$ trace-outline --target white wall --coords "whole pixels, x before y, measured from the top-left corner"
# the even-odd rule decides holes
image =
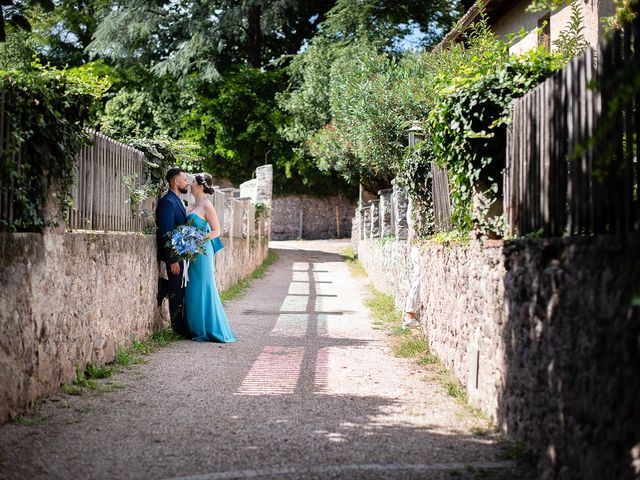
[[[544,16],[546,12],[527,13],[526,9],[531,2],[530,0],[520,0],[492,26],[494,32],[506,40],[510,34],[518,33],[522,29],[527,32],[525,36],[513,45],[510,49],[511,54],[521,54],[537,46],[538,42],[537,28],[539,19]],[[591,47],[596,48],[598,39],[603,32],[602,17],[612,15],[615,10],[613,0],[579,0],[579,5],[581,9],[585,25],[584,36]],[[554,12],[550,17],[550,26],[552,49],[555,41],[559,38],[560,34],[567,26],[570,20],[571,9],[568,5]]]

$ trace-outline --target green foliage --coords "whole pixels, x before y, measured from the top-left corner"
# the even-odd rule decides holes
[[[254,205],[254,210],[255,218],[256,222],[262,218],[268,218],[270,214],[270,208],[268,204],[261,202],[259,202]]]
[[[13,32],[14,28],[9,28],[12,32],[5,41],[0,43],[0,70],[29,70],[35,54],[34,46],[29,33],[21,30]]]
[[[96,380],[87,376],[85,371],[78,367],[76,369],[76,376],[71,385],[81,388],[87,388],[92,390],[96,390],[98,386]]]
[[[99,23],[112,4],[111,0],[55,0],[55,9],[51,12],[35,6],[28,8],[27,15],[32,26],[31,35],[31,41],[38,53],[46,62],[59,67],[72,66],[79,66],[89,61],[89,55],[86,49],[90,43]]]
[[[620,29],[625,22],[630,22],[636,17],[638,10],[638,0],[612,0],[616,8],[615,14],[610,17],[606,17],[601,19],[608,30],[616,29]],[[564,6],[568,5],[577,8],[578,4],[577,0],[533,0],[526,10],[536,12],[547,10],[554,11]]]
[[[23,426],[27,426],[32,427],[40,425],[40,420],[25,417],[21,415],[18,415],[14,420],[15,423],[20,425]]]
[[[158,135],[177,132],[175,126],[179,124],[180,118],[172,107],[170,102],[164,102],[148,88],[146,87],[142,90],[122,88],[106,104],[101,119],[101,132],[113,138],[120,139],[138,137],[153,137]]]
[[[306,50],[294,59],[289,69],[293,87],[291,91],[279,96],[280,105],[290,114],[290,119],[280,131],[285,137],[296,144],[296,152],[300,155],[310,156],[322,171],[337,173],[348,182],[354,184],[359,181],[372,191],[388,187],[402,160],[407,126],[423,109],[425,95],[421,95],[418,87],[420,75],[428,64],[403,59],[399,61],[394,50],[397,40],[405,34],[409,25],[422,27],[423,31],[434,32],[433,24],[449,25],[453,16],[457,14],[458,3],[432,1],[412,2],[397,2],[391,7],[387,2],[371,1],[339,0]],[[437,35],[423,41],[430,44]]]
[[[295,54],[303,44],[314,32],[333,2],[329,0],[281,0],[265,1],[243,0],[215,0],[207,2],[195,2],[191,0],[179,0],[172,2],[161,2],[157,6],[144,0],[131,0],[112,9],[98,27],[90,48],[93,53],[124,63],[134,59],[160,74],[170,74],[184,77],[196,71],[205,80],[216,80],[238,65],[250,65],[256,68],[265,66],[282,55]]]
[[[279,128],[284,122],[284,115],[276,106],[275,95],[284,80],[282,71],[265,71],[249,67],[241,67],[227,75],[223,81],[203,85],[199,98],[185,122],[188,126],[187,136],[196,142],[204,144],[204,157],[207,170],[217,178],[227,178],[237,184],[247,179],[258,166],[263,165],[267,161],[276,165],[286,164],[291,154],[291,148],[277,133]]]
[[[425,359],[424,354],[428,353],[428,344],[426,338],[420,336],[408,335],[394,346],[394,351],[397,356],[404,358],[414,358],[420,356]]]
[[[125,179],[125,185],[129,190],[131,206],[135,206],[143,200],[157,195],[168,188],[165,177],[167,171],[173,167],[179,167],[188,172],[197,172],[202,170],[202,158],[198,155],[199,147],[194,143],[182,140],[176,140],[166,137],[158,137],[154,138],[132,138],[124,141],[131,146],[145,153],[144,164],[144,176],[141,187],[134,188],[134,179]]]
[[[30,21],[27,17],[27,9],[33,5],[37,5],[47,12],[52,12],[54,9],[54,4],[52,0],[4,0],[0,7],[0,42],[4,42],[7,38],[7,24],[17,30],[21,30],[29,32],[33,29]]]
[[[505,160],[506,126],[510,118],[510,106],[513,101],[534,87],[561,65],[558,58],[541,49],[530,52],[519,57],[508,57],[508,44],[495,40],[486,26],[479,26],[472,37],[472,48],[477,52],[459,72],[457,77],[442,85],[439,101],[429,112],[427,128],[432,144],[431,159],[448,170],[452,205],[452,221],[456,228],[463,232],[470,230],[475,222],[485,231],[500,226],[487,224],[481,213],[471,212],[472,189],[476,188],[492,200],[500,195],[502,173]]]
[[[421,72],[417,63],[399,61],[383,53],[379,53],[376,47],[368,41],[359,40],[335,50],[329,71],[316,76],[317,70],[309,69],[305,74],[308,81],[302,88],[290,96],[284,108],[290,108],[294,118],[298,118],[300,112],[297,108],[301,101],[308,97],[315,86],[323,83],[322,78],[328,73],[328,88],[325,93],[332,119],[326,124],[318,126],[325,118],[320,115],[316,124],[310,124],[306,118],[296,126],[303,128],[285,131],[294,139],[307,135],[304,145],[322,171],[335,171],[347,181],[353,183],[360,182],[372,191],[388,187],[392,178],[396,176],[404,157],[406,132],[411,120],[424,111],[419,97],[415,95],[416,87],[414,80]],[[311,57],[309,63],[316,63]]]
[[[393,50],[397,47],[399,40],[410,34],[412,27],[417,27],[422,33],[422,37],[419,41],[420,46],[429,46],[435,44],[440,38],[441,33],[447,30],[462,13],[461,2],[441,0],[399,0],[391,2],[382,0],[337,0],[334,6],[327,14],[327,19],[322,25],[325,34],[343,41],[365,40],[374,44],[385,50]]]
[[[0,72],[0,90],[5,93],[5,109],[12,129],[7,147],[2,156],[0,166],[0,175],[11,182],[3,182],[3,189],[13,188],[15,219],[12,223],[2,222],[2,228],[15,231],[39,231],[45,227],[44,206],[48,195],[54,192],[60,207],[58,218],[51,221],[63,220],[70,205],[75,172],[75,156],[88,142],[88,138],[81,128],[92,118],[97,101],[108,87],[108,82],[97,78],[90,68],[60,69],[33,63],[30,71],[16,70]],[[16,157],[11,154],[21,152],[21,165],[16,164]]]
[[[109,367],[100,367],[90,362],[85,368],[84,375],[87,379],[100,379],[109,378],[113,374],[113,370]]]
[[[553,44],[562,58],[571,59],[583,53],[589,46],[584,36],[585,26],[581,8],[578,0],[574,0],[570,3],[571,15],[569,23],[565,29],[561,31],[558,38]]]

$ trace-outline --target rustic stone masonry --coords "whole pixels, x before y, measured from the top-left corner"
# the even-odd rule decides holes
[[[406,239],[408,234],[408,224],[407,220],[408,200],[404,188],[394,185],[392,191],[392,199],[393,209],[395,237],[400,240]]]
[[[371,229],[370,238],[380,238],[380,200],[372,200],[370,207],[371,215],[370,213],[371,221],[370,225]]]
[[[276,197],[272,200],[271,229],[271,238],[275,240],[301,239],[350,238],[352,228],[352,220],[355,210],[354,205],[344,197],[340,196],[322,198],[305,195],[290,195],[286,196]]]
[[[392,193],[392,189],[388,189],[379,191],[380,201],[379,205],[380,211],[380,235],[382,238],[389,237],[394,235],[393,214]]]
[[[379,198],[369,200],[356,209],[352,222],[352,228],[351,235],[354,246],[359,239],[386,238],[407,239],[409,230],[408,219],[409,200],[404,189],[395,185],[392,189],[383,190],[379,191]]]
[[[504,432],[523,441],[537,459],[540,479],[640,479],[640,310],[631,300],[640,290],[640,238],[600,237],[500,242],[485,248],[479,243],[452,245],[426,243],[421,246],[421,319],[431,348],[467,388],[470,402],[495,420]],[[394,295],[398,307],[402,305],[408,286],[410,263],[406,241],[367,240],[359,240],[358,254],[376,288]]]
[[[239,188],[239,196],[250,198],[254,204],[259,203],[263,203],[267,205],[271,205],[272,197],[272,187],[273,169],[272,165],[263,165],[265,166],[258,167],[255,172],[256,178],[242,183]]]
[[[136,233],[88,233],[39,234],[33,233],[0,233],[0,277],[5,279],[0,294],[0,324],[2,328],[0,339],[0,424],[16,415],[40,396],[55,392],[61,384],[70,382],[75,376],[76,368],[83,368],[88,363],[104,364],[114,359],[116,348],[147,337],[162,326],[168,326],[167,302],[159,309],[156,303],[158,270],[155,236]],[[224,249],[215,256],[218,289],[224,290],[249,274],[264,261],[268,252],[268,237],[235,238],[223,237]]]

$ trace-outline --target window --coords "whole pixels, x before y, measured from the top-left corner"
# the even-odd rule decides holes
[[[538,21],[538,29],[539,33],[538,40],[538,45],[542,45],[545,49],[545,50],[550,51],[551,46],[550,23],[550,14],[548,13],[542,17]]]

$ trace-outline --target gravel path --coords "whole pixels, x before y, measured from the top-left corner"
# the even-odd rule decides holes
[[[423,372],[410,361],[393,357],[384,332],[373,329],[362,300],[368,295],[365,279],[353,278],[339,253],[347,244],[342,241],[318,242],[272,242],[279,259],[262,279],[255,282],[246,296],[227,306],[228,317],[240,341],[230,345],[179,341],[150,355],[146,364],[133,367],[108,379],[123,386],[110,392],[91,392],[76,398],[62,393],[44,401],[27,416],[40,420],[37,426],[25,426],[13,423],[0,427],[0,479],[174,479],[182,480],[332,478],[358,479],[523,478],[512,463],[499,460],[497,439],[471,435],[472,418],[436,384],[425,381]]]

